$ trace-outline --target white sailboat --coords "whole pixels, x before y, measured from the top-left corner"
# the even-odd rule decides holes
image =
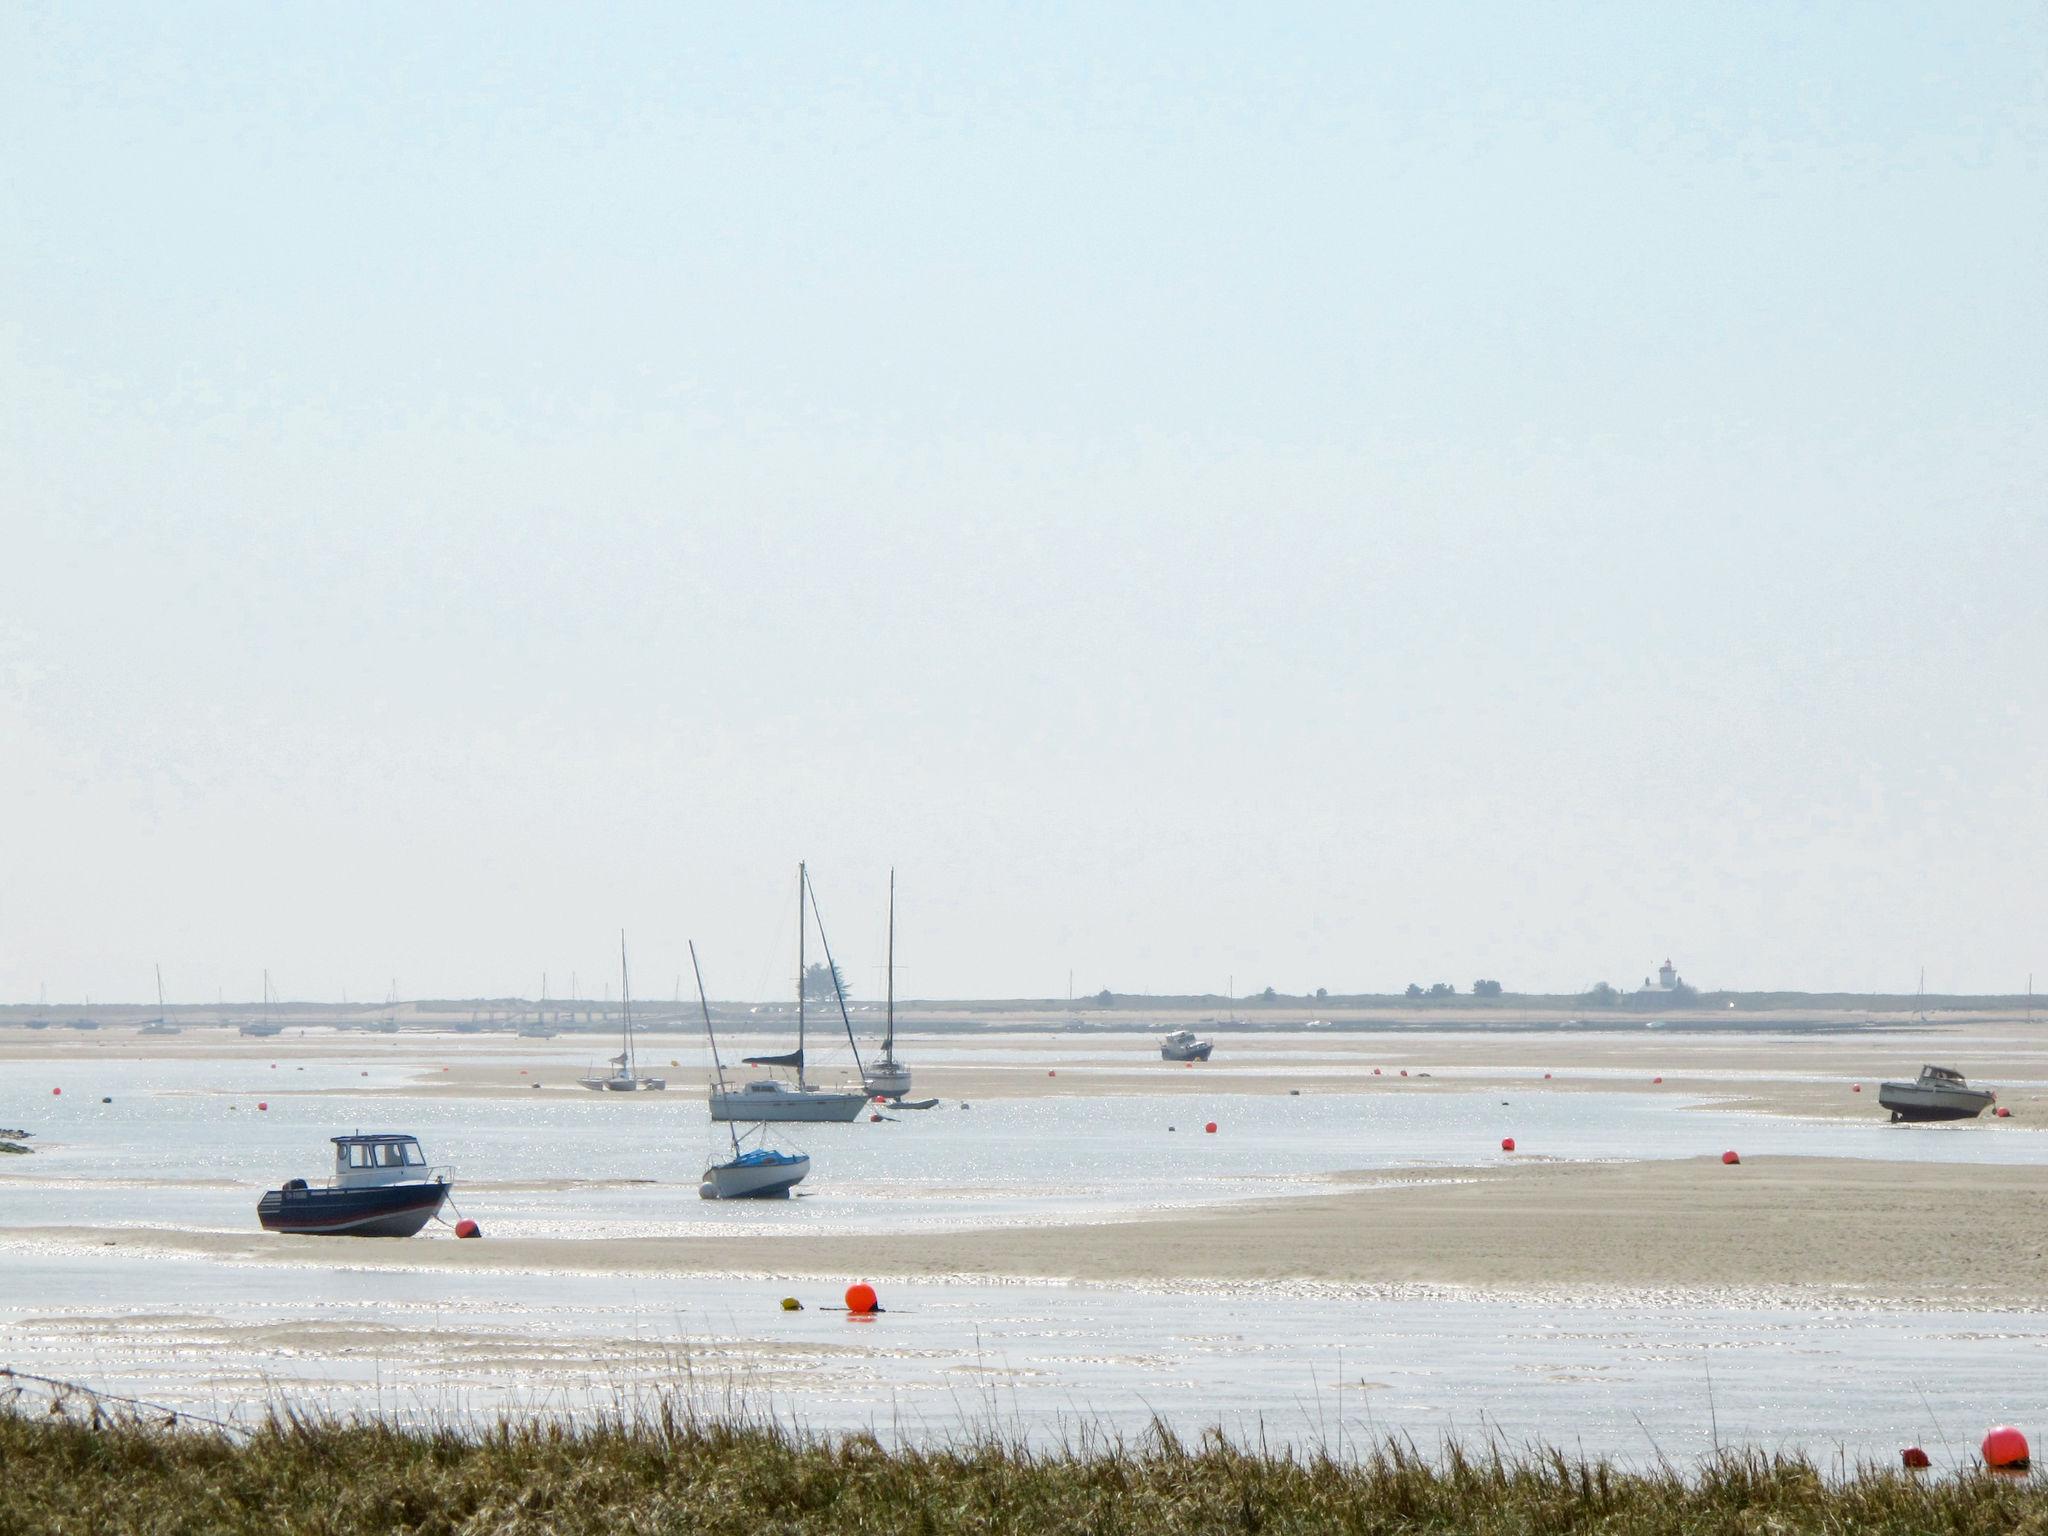
[[[893,994],[894,906],[894,872],[892,867],[890,874],[888,916],[886,1021],[882,1057],[868,1065],[863,1075],[864,1086],[871,1095],[900,1101],[913,1084],[910,1069],[894,1057]]]
[[[721,1083],[710,1094],[710,1114],[713,1121],[852,1122],[870,1100],[866,1092],[828,1091],[809,1081],[806,1075],[807,1011],[805,993],[805,947],[808,911],[816,911],[805,866],[799,863],[798,982],[798,1040],[795,1052],[743,1058],[743,1065],[793,1070],[794,1084],[766,1078],[749,1082],[736,1091]],[[840,1011],[858,1070],[859,1054],[841,996]],[[828,941],[824,944],[827,967],[832,968]]]
[[[712,1163],[704,1171],[699,1191],[703,1199],[787,1198],[791,1190],[809,1174],[810,1160],[807,1154],[784,1152],[767,1146],[765,1127],[757,1122],[753,1132],[761,1144],[746,1151],[734,1121],[727,1121],[733,1156],[729,1161]],[[693,941],[690,950],[707,1040],[713,1059],[716,1092],[725,1092],[724,1074]]]
[[[262,1013],[260,1021],[245,1023],[240,1026],[239,1033],[245,1036],[262,1037],[272,1037],[280,1034],[282,1026],[270,1019],[271,985],[267,968],[263,973],[263,990]]]
[[[608,1061],[612,1069],[609,1073],[593,1073],[578,1080],[582,1086],[597,1091],[618,1092],[666,1090],[665,1078],[639,1074],[635,1057],[630,1002],[630,994],[624,933],[622,929],[621,936],[622,1019],[622,1052]]]

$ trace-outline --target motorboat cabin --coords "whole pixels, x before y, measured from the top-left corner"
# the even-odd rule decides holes
[[[357,1133],[331,1138],[335,1151],[333,1182],[322,1189],[296,1178],[265,1194],[258,1206],[259,1221],[266,1230],[306,1234],[411,1237],[437,1215],[451,1188],[447,1170],[430,1167],[416,1137],[399,1133]]]

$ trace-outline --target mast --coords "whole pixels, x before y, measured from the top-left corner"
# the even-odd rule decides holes
[[[799,871],[798,969],[797,980],[799,1022],[799,1039],[797,1055],[797,1078],[799,1090],[805,1086],[804,1050],[805,1046],[805,998],[806,984],[805,961],[805,930],[807,874],[804,862],[800,860]]]
[[[627,967],[625,934],[622,928],[621,934],[622,1024],[622,1065],[625,1075],[632,1076],[636,1073],[633,1058],[632,1031],[630,1012],[630,994]]]
[[[164,1023],[164,998],[161,977],[161,968],[159,962],[155,967],[156,984],[159,1007],[159,1012],[157,1022],[160,1024]]]
[[[894,927],[894,873],[893,866],[890,873],[887,942],[887,1004],[883,1060],[893,1066],[893,973]]]
[[[707,1038],[712,1055],[718,1095],[723,1098],[727,1091],[723,1074],[722,1061],[719,1054],[700,967],[692,940],[689,947]],[[727,1119],[727,1123],[735,1157],[740,1156],[740,1148],[734,1121]]]
[[[862,1064],[857,1041],[851,1026],[850,1017],[839,978],[839,970],[830,950],[829,943],[815,900],[815,892],[811,891],[811,908],[819,923],[821,943],[828,971],[833,983],[835,997],[854,1062],[855,1073],[865,1079],[865,1070]],[[807,871],[804,875],[804,884],[808,887]]]

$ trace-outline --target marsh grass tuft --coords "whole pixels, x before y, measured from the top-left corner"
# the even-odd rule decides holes
[[[336,1536],[403,1531],[429,1536],[536,1533],[1121,1532],[1598,1533],[1926,1532],[2048,1534],[2048,1482],[1971,1473],[1923,1482],[1884,1468],[1831,1479],[1804,1458],[1731,1450],[1693,1469],[1626,1470],[1556,1452],[1522,1455],[1449,1446],[1433,1458],[1395,1441],[1352,1456],[1267,1454],[1213,1432],[1192,1445],[1160,1426],[1135,1446],[1096,1433],[1052,1451],[993,1433],[938,1447],[889,1449],[870,1435],[814,1436],[761,1418],[711,1419],[664,1401],[576,1426],[540,1419],[415,1429],[375,1420],[328,1422],[302,1411],[278,1412],[252,1431],[231,1434],[101,1413],[0,1413],[0,1533],[262,1533],[266,1536]]]

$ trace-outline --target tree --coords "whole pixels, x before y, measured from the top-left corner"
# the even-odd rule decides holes
[[[1316,1000],[1326,1000],[1328,996],[1327,988],[1317,987],[1315,994]]]
[[[1270,1001],[1276,999],[1277,995],[1275,988],[1269,985],[1263,991],[1261,995],[1263,999]]]
[[[1418,999],[1424,996],[1423,988],[1419,984],[1411,983],[1406,988],[1405,996],[1411,999]]]
[[[1613,1003],[1619,996],[1619,992],[1603,979],[1583,995],[1589,1001],[1602,1004]]]
[[[843,972],[835,965],[828,967],[824,962],[813,962],[805,969],[803,985],[804,995],[807,1000],[818,1001],[829,1001],[847,994]]]
[[[1107,1007],[1112,1005],[1114,1001],[1114,994],[1107,988],[1103,988],[1096,996],[1095,1001],[1101,1006]]]
[[[1498,980],[1482,979],[1474,982],[1472,992],[1475,997],[1501,997],[1503,990],[1502,985]]]
[[[1435,998],[1451,997],[1456,995],[1456,989],[1453,985],[1448,983],[1439,982],[1431,985],[1428,992],[1428,996]]]

